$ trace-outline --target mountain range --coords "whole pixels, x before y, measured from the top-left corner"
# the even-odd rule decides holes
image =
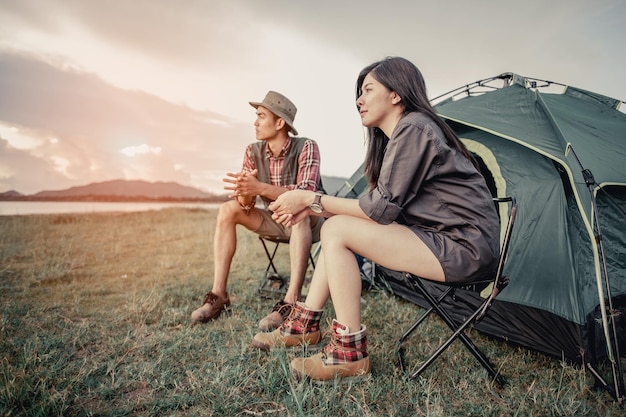
[[[178,200],[221,201],[227,199],[226,195],[211,194],[189,186],[184,186],[175,182],[149,182],[141,180],[113,180],[68,188],[63,190],[43,191],[30,195],[24,195],[14,190],[0,193],[0,200],[11,200],[50,201],[59,200],[68,201],[72,200],[85,201],[137,201]]]
[[[111,180],[108,181],[73,187],[62,190],[43,191],[29,195],[25,195],[15,190],[0,193],[0,201],[127,201],[199,201],[216,202],[228,200],[228,193],[218,194],[205,192],[196,188],[179,184],[175,182],[149,182],[141,180]],[[344,183],[345,179],[336,177],[323,177],[323,183],[328,194],[333,194]]]

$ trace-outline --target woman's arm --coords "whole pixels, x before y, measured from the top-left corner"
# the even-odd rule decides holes
[[[368,219],[369,218],[360,207],[358,199],[345,198],[328,195],[322,195],[320,202],[324,210],[322,214],[325,217],[329,217],[333,215],[339,214]],[[309,205],[314,201],[311,198]]]
[[[284,193],[269,205],[269,209],[274,212],[273,217],[277,222],[287,225],[291,225],[300,222],[305,216],[316,215],[327,217],[338,214],[347,215],[363,218],[368,218],[359,206],[358,200],[332,196],[324,194],[321,198],[320,202],[324,210],[322,213],[315,213],[309,208],[315,198],[315,192],[303,190],[293,190]]]

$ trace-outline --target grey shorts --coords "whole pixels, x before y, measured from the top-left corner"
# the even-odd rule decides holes
[[[463,244],[441,233],[433,232],[424,230],[418,227],[410,228],[431,250],[439,260],[445,275],[445,281],[454,283],[467,282],[478,279],[493,273],[497,266],[498,257],[499,253],[495,253],[483,238],[477,237],[472,241],[466,240]]]
[[[285,238],[289,238],[291,234],[291,228],[283,226],[272,219],[272,213],[266,210],[258,209],[257,211],[262,218],[262,222],[258,229],[253,231],[256,233],[263,236],[268,236]],[[312,242],[318,242],[320,238],[320,233],[321,227],[324,221],[324,217],[314,216],[310,216],[310,223],[312,234]]]

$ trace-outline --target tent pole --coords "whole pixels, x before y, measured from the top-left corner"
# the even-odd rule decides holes
[[[598,185],[589,169],[585,169],[582,164],[571,144],[569,142],[566,147],[566,156],[571,151],[581,169],[582,174],[589,191],[592,205],[592,218],[596,234],[595,238],[599,251],[602,262],[609,308],[610,326],[607,319],[606,308],[603,304],[601,299],[603,324],[607,347],[607,353],[611,363],[614,388],[614,392],[612,393],[618,402],[622,403],[624,399],[624,382],[623,373],[621,365],[621,356],[619,350],[619,340],[617,334],[617,327],[615,321],[615,311],[613,307],[612,298],[603,241],[597,208],[594,186]],[[607,387],[606,383],[599,376],[591,366],[588,366],[596,378]],[[604,295],[601,289],[602,283],[599,279],[599,291],[602,296]],[[612,339],[609,334],[609,327],[612,329]]]
[[[618,400],[617,396],[613,387],[610,386],[593,366],[591,363],[587,362],[586,365],[588,369],[596,379],[596,383],[600,385],[612,396],[617,400]]]
[[[616,315],[613,305],[607,266],[601,230],[598,215],[595,196],[593,189],[593,185],[588,185],[590,193],[592,194],[591,200],[595,219],[595,226],[597,231],[596,240],[600,250],[604,273],[606,289],[608,297],[609,311],[609,315],[611,322],[611,327],[613,339],[614,357],[612,361],[613,375],[616,399],[621,403],[624,399],[624,384],[623,373],[621,365],[621,358],[619,348],[619,341],[617,333],[617,326],[615,320]],[[594,184],[596,184],[590,171],[586,170]]]

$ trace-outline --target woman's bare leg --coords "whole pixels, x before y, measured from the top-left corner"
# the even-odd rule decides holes
[[[349,327],[350,331],[358,331],[361,323],[360,305],[361,287],[361,278],[355,253],[362,255],[376,263],[395,270],[410,272],[425,278],[441,281],[445,280],[443,270],[438,260],[426,245],[409,229],[398,224],[382,225],[370,220],[338,215],[327,220],[322,230],[322,265],[318,264],[307,299],[307,303],[316,301],[310,308],[319,308],[319,302],[326,294],[330,293],[337,316],[337,320]],[[326,287],[329,293],[323,292]]]
[[[316,265],[306,298],[305,303],[308,308],[319,310],[323,308],[330,295],[325,267],[324,254],[322,249],[317,260]]]

